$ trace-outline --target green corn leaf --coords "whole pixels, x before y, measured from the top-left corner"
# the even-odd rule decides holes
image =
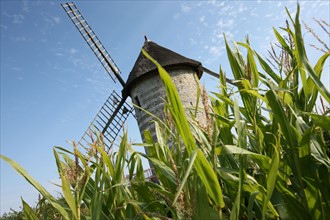
[[[57,203],[55,198],[40,184],[32,177],[27,173],[27,171],[16,162],[0,154],[0,158],[7,162],[10,166],[11,166],[23,177],[38,191],[40,192],[40,194],[44,196],[56,210],[58,210],[63,217],[68,220],[70,219],[68,214],[62,206],[58,203]]]
[[[61,164],[58,153],[57,152],[54,148],[53,151],[58,169],[61,178],[62,186],[62,191],[64,198],[69,206],[75,218],[77,218],[77,207],[75,201],[75,199],[72,194],[69,181],[63,172],[64,172],[64,170]]]
[[[291,15],[287,7],[285,7],[286,12],[289,18],[292,23],[293,24],[294,24],[294,20],[293,20]]]
[[[266,98],[260,94],[257,90],[251,89],[244,89],[240,90],[240,92],[244,92],[250,94],[259,99],[265,102],[266,102]]]
[[[184,171],[186,172],[182,180],[181,179],[181,183],[178,189],[172,204],[175,205],[175,204],[177,200],[180,195],[183,188],[186,183],[186,182],[191,171],[195,161],[197,154],[197,150],[196,150],[192,152],[189,159],[189,163],[187,169]]]
[[[239,214],[240,210],[241,202],[241,177],[239,177],[239,184],[237,193],[234,203],[233,207],[231,211],[230,220],[238,220],[240,216]]]
[[[246,155],[240,153],[239,158],[239,177],[238,188],[235,200],[230,218],[231,220],[238,219],[239,219],[240,213],[242,194],[243,182],[244,182],[246,178],[246,174],[245,170],[246,166]],[[236,99],[235,98],[234,105],[234,109],[235,121],[236,121],[235,125],[238,137],[238,147],[242,149],[246,149],[246,130],[245,121],[241,120],[239,110],[238,103]]]
[[[160,76],[164,84],[167,97],[170,104],[170,110],[172,114],[175,124],[186,148],[188,153],[191,154],[196,148],[195,141],[190,130],[189,124],[184,110],[177,91],[175,86],[170,77],[163,67],[156,61],[145,51],[142,49],[143,54],[157,66]],[[196,157],[195,161],[194,166],[198,175],[201,179],[208,193],[215,203],[217,204],[218,208],[224,208],[224,203],[222,193],[219,182],[215,173],[210,164],[206,159],[201,150],[199,150]]]
[[[274,80],[275,80],[276,83],[279,83],[281,80],[280,76],[277,75],[267,63],[256,51],[255,53],[259,61],[260,66],[261,66],[266,73]]]
[[[222,122],[224,123],[222,124],[225,124],[231,127],[235,124],[235,121],[233,120],[231,120],[227,118],[217,114],[218,115],[214,115],[215,118]]]
[[[227,96],[227,91],[226,76],[224,70],[223,72],[221,65],[220,67],[220,81],[222,93],[224,96]]]
[[[276,182],[279,166],[279,153],[278,149],[280,148],[280,135],[278,135],[278,138],[276,146],[274,146],[274,154],[272,158],[269,171],[267,175],[267,192],[266,196],[263,201],[262,208],[262,218],[265,219],[266,217],[266,215],[267,207],[271,197],[276,184]]]
[[[254,57],[254,53],[252,49],[248,43],[237,43],[240,45],[245,47],[248,51],[247,57],[248,63],[251,73],[251,78],[252,86],[256,88],[257,86],[258,88],[259,74],[256,63]]]
[[[320,126],[322,129],[330,131],[330,116],[323,115],[319,115],[311,113],[302,113],[308,115],[312,118],[314,123],[315,123],[316,126]]]
[[[107,152],[103,151],[105,150],[97,146],[95,146],[98,152],[102,153],[101,154],[102,161],[104,162],[108,169],[109,175],[112,179],[115,175],[115,169],[111,160]]]
[[[258,191],[254,191],[256,192],[252,192],[249,198],[248,207],[248,220],[253,220],[253,216],[254,216],[253,212],[252,208],[253,209],[254,202],[256,198],[257,195],[261,193]]]
[[[303,198],[303,204],[304,202],[307,208],[307,202],[306,197],[303,191],[304,185],[303,187],[302,173],[299,161],[299,152],[293,149],[298,148],[298,140],[296,130],[290,123],[282,106],[274,92],[271,90],[266,93],[267,100],[268,98],[268,103],[272,110],[274,118],[276,119],[276,123],[280,124],[280,129],[287,142],[287,145],[282,145],[285,146],[284,150],[288,152],[290,159],[290,166],[294,175],[296,180],[295,184],[299,187],[300,192]]]
[[[124,170],[125,164],[125,158],[127,150],[127,132],[124,132],[124,134],[121,141],[116,159],[114,173],[115,171],[114,181],[117,183],[121,182],[121,181],[123,177]]]
[[[284,39],[280,34],[274,27],[273,29],[273,33],[274,31],[275,36],[278,41],[282,46],[285,50],[286,51],[292,56],[293,55],[291,50],[290,47],[289,47]]]
[[[242,65],[242,64],[237,56],[234,52],[229,45],[225,36],[224,36],[226,48],[228,60],[229,60],[233,74],[236,80],[239,80],[246,77],[243,76],[245,76],[244,72],[244,68]]]
[[[263,170],[269,170],[269,167],[271,160],[270,158],[264,155],[255,153],[239,147],[232,145],[226,145],[219,147],[215,148],[215,152],[218,154],[225,155],[231,154],[236,155],[234,154],[241,155],[247,155],[255,160]]]
[[[277,96],[275,95],[274,91],[270,90],[266,93],[267,100],[273,112],[274,117],[276,118],[278,123],[281,125],[281,129],[283,133],[283,134],[291,147],[295,147],[298,146],[297,143],[297,141],[292,130],[291,131],[291,127],[284,110],[283,107],[279,101]]]
[[[193,213],[192,220],[211,219],[219,219],[216,212],[209,204],[209,199],[204,186],[203,185],[200,179],[196,178],[195,177],[192,183],[194,187],[195,192],[194,195],[194,202],[193,206],[194,208]]]
[[[311,78],[315,84],[317,89],[330,104],[330,93],[321,81],[320,79],[308,61],[304,45],[304,43],[301,30],[301,26],[299,21],[299,17],[300,7],[298,3],[298,5],[297,12],[295,20],[295,32],[296,34],[294,40],[295,38],[295,42],[297,49],[297,53],[299,60],[302,64],[301,63],[301,68],[307,69],[306,70]]]
[[[216,93],[212,92],[214,93],[211,93],[215,95],[220,99],[226,104],[230,106],[233,106],[234,104],[234,102],[228,97],[221,94]]]
[[[311,77],[310,76],[307,80],[307,84],[308,88],[310,88],[312,96],[310,102],[309,100],[308,106],[306,110],[307,112],[311,112],[313,109],[315,105],[318,95],[318,91]],[[327,59],[330,55],[330,52],[328,52],[321,56],[314,67],[314,71],[315,71],[317,77],[320,78],[325,64]]]
[[[31,220],[39,220],[39,219],[35,213],[34,212],[32,208],[21,198],[23,206],[24,216],[25,214],[26,219]]]

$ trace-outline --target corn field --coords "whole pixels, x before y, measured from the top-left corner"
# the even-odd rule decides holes
[[[167,98],[163,119],[154,118],[158,142],[154,142],[149,131],[144,132],[146,142],[138,146],[148,148],[148,154],[135,151],[132,143],[128,143],[127,132],[122,135],[118,152],[109,155],[105,152],[102,136],[94,137],[87,152],[80,151],[74,143],[72,151],[59,147],[53,148],[61,184],[62,198],[55,198],[20,166],[14,161],[2,155],[1,158],[6,161],[22,176],[39,191],[41,197],[36,207],[31,207],[22,199],[24,217],[28,219],[208,219],[327,219],[330,215],[330,142],[329,138],[330,124],[329,108],[325,105],[330,102],[330,93],[321,80],[322,71],[330,54],[328,48],[318,60],[315,65],[311,65],[307,57],[299,19],[299,5],[294,19],[288,12],[287,26],[282,28],[286,33],[284,37],[274,28],[274,33],[280,49],[270,50],[271,59],[262,58],[250,45],[248,40],[231,44],[225,39],[227,55],[234,78],[232,84],[227,84],[224,71],[220,68],[219,91],[208,96],[204,90],[199,91],[203,99],[195,102],[203,102],[207,122],[204,126],[193,119],[197,109],[191,109],[191,115],[187,117],[179,98],[178,93],[170,77],[162,67],[145,52],[146,56],[157,65],[162,80],[166,89]],[[146,158],[152,166],[154,176],[151,181],[145,174],[142,158]],[[322,105],[320,110],[315,109],[319,101]]]

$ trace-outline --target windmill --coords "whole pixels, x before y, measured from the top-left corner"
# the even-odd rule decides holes
[[[142,138],[144,130],[149,129],[155,140],[155,131],[154,124],[149,122],[154,118],[140,108],[142,108],[155,115],[161,117],[164,109],[165,91],[159,76],[156,66],[141,53],[137,59],[133,68],[126,82],[122,79],[120,71],[108,52],[87,22],[75,4],[73,2],[61,4],[63,8],[82,36],[103,66],[106,71],[114,82],[119,81],[123,88],[121,96],[116,90],[112,92],[78,143],[84,147],[88,142],[91,131],[95,132],[95,128],[99,132],[103,134],[105,144],[109,151],[111,148],[124,123],[130,114],[133,114],[137,120]],[[182,102],[185,109],[189,109],[195,105],[198,88],[200,85],[197,78],[201,78],[204,71],[214,76],[219,77],[219,75],[203,67],[201,63],[178,54],[151,41],[146,38],[143,48],[167,70],[178,90]],[[203,112],[199,112],[196,118],[201,121],[204,121],[204,117]],[[135,106],[130,105],[126,100],[130,96]]]

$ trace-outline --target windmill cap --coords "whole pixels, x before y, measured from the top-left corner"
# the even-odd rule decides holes
[[[202,64],[199,62],[183,56],[170,50],[159,45],[153,42],[148,39],[144,42],[143,49],[153,58],[165,69],[178,66],[185,67],[191,67],[195,69],[198,77],[200,78],[202,75],[202,69],[201,71]],[[123,90],[123,96],[127,96],[130,92],[130,88],[134,83],[137,80],[141,77],[147,74],[151,73],[157,69],[156,65],[145,56],[141,51],[130,73],[127,81],[125,86]]]

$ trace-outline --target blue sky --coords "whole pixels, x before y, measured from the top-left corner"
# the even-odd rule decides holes
[[[1,0],[1,140],[0,149],[2,154],[17,161],[36,179],[53,193],[58,189],[51,183],[58,182],[52,151],[53,146],[71,147],[66,141],[78,140],[113,89],[121,90],[120,85],[114,85],[103,68],[71,22],[60,5],[61,1],[5,1]],[[208,1],[90,1],[75,1],[77,6],[109,52],[126,79],[140,51],[145,35],[155,42],[188,57],[201,61],[208,68],[218,72],[220,64],[231,78],[231,74],[225,54],[223,32],[230,40],[244,41],[246,35],[249,34],[251,46],[266,57],[270,42],[275,40],[271,27],[285,26],[285,5],[292,13],[296,11],[296,1]],[[1,161],[1,206],[0,213],[8,212],[10,207],[16,209],[20,206],[20,196],[33,205],[37,198],[37,192],[7,164]],[[329,44],[329,38],[317,25],[312,16],[329,22],[329,1],[301,1],[301,19],[318,33],[323,40]],[[141,142],[135,121],[130,119],[126,126],[131,140],[137,142]],[[216,91],[216,80],[206,76],[201,79],[209,91]],[[320,53],[309,46],[312,64]],[[329,63],[325,70],[326,75],[322,80],[329,89]],[[306,41],[318,45],[314,38],[304,29]]]

